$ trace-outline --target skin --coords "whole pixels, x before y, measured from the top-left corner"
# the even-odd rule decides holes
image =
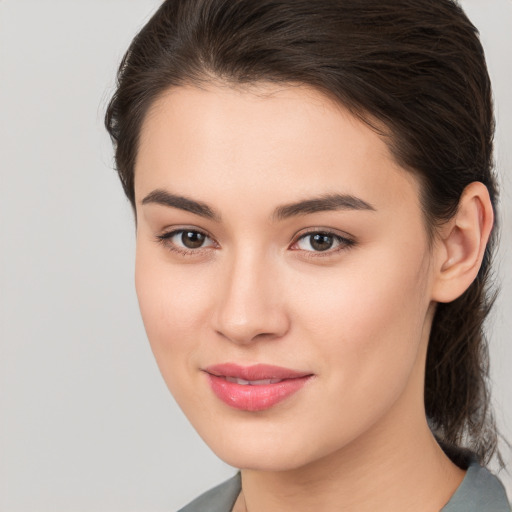
[[[434,440],[426,422],[423,400],[424,367],[429,334],[436,301],[453,300],[468,287],[478,270],[493,217],[484,185],[472,184],[464,194],[457,217],[440,229],[433,244],[429,244],[419,200],[420,188],[415,176],[398,166],[383,140],[371,129],[317,91],[305,87],[262,84],[236,89],[220,83],[203,88],[181,87],[169,91],[155,102],[143,123],[135,173],[137,229],[136,285],[142,316],[154,355],[167,385],[196,430],[219,457],[241,470],[243,491],[234,510],[267,511],[354,510],[437,511],[449,500],[465,473],[450,462]],[[298,393],[266,411],[250,412],[231,408],[214,396],[203,368],[228,362],[246,365],[265,363],[305,371],[314,375]],[[344,208],[276,218],[275,208],[334,193],[359,198],[372,208]],[[155,189],[206,204],[214,215],[214,219],[146,199]],[[207,234],[203,247],[184,250],[180,233],[164,240],[157,238],[183,228]],[[306,233],[332,233],[333,248],[316,252]]]

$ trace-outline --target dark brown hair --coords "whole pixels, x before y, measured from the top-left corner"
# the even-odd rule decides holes
[[[166,0],[136,37],[125,55],[119,68],[117,89],[109,105],[105,122],[115,147],[116,166],[126,194],[134,207],[134,171],[141,125],[150,106],[170,87],[216,81],[237,86],[261,81],[310,85],[336,100],[383,135],[399,164],[417,176],[422,184],[422,203],[429,233],[455,213],[464,188],[473,181],[485,183],[495,206],[497,190],[493,173],[493,138],[494,126],[491,87],[478,32],[455,1],[449,0]],[[443,446],[470,448],[486,463],[497,450],[497,435],[487,388],[488,351],[482,325],[494,299],[488,288],[494,234],[491,235],[477,279],[459,299],[447,304],[438,304],[430,336],[426,367],[425,408],[432,430]]]

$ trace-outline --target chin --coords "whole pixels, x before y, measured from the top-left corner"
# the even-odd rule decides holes
[[[249,448],[245,447],[239,447],[234,444],[225,450],[221,449],[217,450],[213,447],[211,447],[216,455],[229,465],[239,469],[256,471],[273,472],[279,472],[295,470],[307,465],[309,461],[306,453],[302,450],[295,450],[291,453],[287,450],[265,444]]]
[[[221,459],[230,466],[240,469],[256,471],[275,472],[292,471],[302,468],[331,454],[342,449],[344,442],[340,435],[335,439],[324,439],[322,443],[317,436],[311,436],[309,431],[302,432],[297,428],[294,432],[282,427],[265,429],[263,425],[257,427],[246,424],[237,426],[237,428],[214,432],[210,430],[204,432],[198,431],[212,451]]]

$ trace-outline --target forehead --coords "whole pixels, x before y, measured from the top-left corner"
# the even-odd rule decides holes
[[[296,198],[283,196],[330,191],[357,194],[364,192],[378,197],[382,200],[395,201],[402,199],[406,189],[417,196],[418,186],[415,177],[397,164],[384,140],[366,124],[352,115],[343,107],[315,89],[296,85],[254,84],[242,88],[216,84],[205,87],[185,86],[169,90],[154,102],[143,123],[135,172],[136,198],[154,188],[168,187],[188,195],[194,195],[204,189],[214,189],[222,183],[222,192],[251,193],[269,196],[280,190],[282,201]]]

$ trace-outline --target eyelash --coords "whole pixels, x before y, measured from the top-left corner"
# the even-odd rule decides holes
[[[196,256],[202,253],[206,249],[213,246],[215,249],[216,242],[205,232],[196,228],[193,229],[181,228],[156,236],[156,241],[169,250],[184,256]],[[296,245],[302,240],[306,239],[315,235],[321,235],[331,237],[338,246],[333,249],[327,249],[324,251],[319,251],[296,249],[290,249],[296,251],[302,251],[306,257],[311,258],[327,257],[352,248],[356,243],[354,240],[325,229],[311,229],[296,236],[290,248]],[[186,232],[199,234],[211,240],[214,244],[204,247],[202,246],[195,249],[180,247],[169,241],[175,236]]]

